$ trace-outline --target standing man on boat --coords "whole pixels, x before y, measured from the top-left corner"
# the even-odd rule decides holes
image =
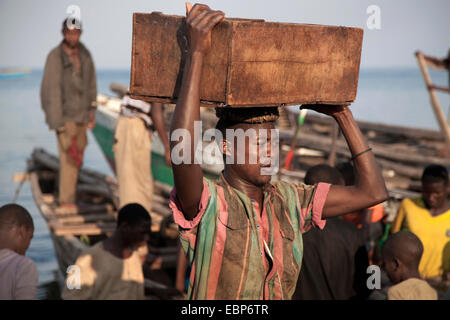
[[[80,21],[73,18],[67,18],[63,23],[62,27],[63,41],[48,54],[41,86],[41,104],[46,116],[46,121],[50,129],[56,131],[60,161],[59,186],[59,206],[70,209],[76,209],[76,187],[79,171],[82,164],[84,150],[87,144],[87,134],[86,129],[92,129],[95,125],[95,113],[97,91],[95,67],[90,52],[79,40],[82,32]]]
[[[167,166],[171,166],[170,151],[170,147],[167,133],[165,128],[162,103],[150,103],[130,98],[127,93],[122,99],[121,112],[116,126],[113,149],[115,156],[115,162],[116,174],[118,179],[120,208],[130,203],[138,203],[144,207],[150,213],[153,196],[153,180],[151,168],[151,137],[155,129],[165,149],[165,158]]]

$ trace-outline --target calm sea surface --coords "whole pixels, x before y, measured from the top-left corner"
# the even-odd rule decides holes
[[[27,159],[35,147],[42,147],[57,155],[56,137],[54,133],[49,131],[45,123],[45,118],[40,106],[39,91],[42,71],[38,70],[25,77],[13,79],[0,79],[0,206],[12,201],[18,184],[13,182],[13,173],[25,171]],[[357,99],[352,108],[354,115],[358,119],[391,124],[432,129],[438,128],[419,69],[376,70],[361,70]],[[17,202],[27,208],[33,217],[35,225],[34,237],[26,255],[36,262],[39,272],[39,299],[53,298],[55,294],[54,274],[57,269],[57,263],[51,239],[46,225],[33,200],[29,184],[25,183],[22,188]],[[92,134],[89,132],[89,144],[85,153],[84,165],[107,174],[112,174]],[[108,87],[111,82],[117,82],[129,85],[129,70],[98,70],[98,92],[110,94]],[[435,84],[448,85],[448,75],[444,72],[432,72],[431,75]],[[437,94],[447,117],[450,102],[449,94]]]

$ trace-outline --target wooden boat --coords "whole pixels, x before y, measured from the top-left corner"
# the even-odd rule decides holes
[[[442,154],[446,149],[445,141],[439,131],[380,124],[363,121],[356,121],[368,141],[379,164],[383,171],[388,187],[408,191],[420,191],[420,178],[424,167],[429,164],[439,164],[450,168],[450,159]],[[335,123],[333,119],[316,115],[309,114],[306,119],[297,142],[297,146],[309,148],[322,153],[315,157],[327,162],[333,148],[337,156],[335,162],[346,161],[352,156],[342,135],[337,138],[332,149],[332,133]],[[280,128],[281,145],[284,145],[293,138],[292,130]],[[313,157],[301,156],[296,163],[301,162],[300,169],[307,169],[309,162],[315,163]]]
[[[365,121],[356,121],[372,148],[378,163],[381,169],[391,196],[391,202],[386,206],[392,218],[395,214],[399,203],[403,198],[418,196],[421,189],[420,179],[424,166],[431,164],[439,164],[450,169],[449,149],[444,134],[440,131],[376,123]],[[320,163],[327,163],[334,165],[338,162],[350,161],[351,156],[348,147],[335,122],[332,118],[310,113],[307,115],[299,136],[295,137],[297,115],[293,108],[282,108],[281,115],[276,127],[280,130],[280,169],[278,175],[273,179],[282,179],[297,182],[302,182],[306,172],[310,167]],[[120,111],[120,98],[98,95],[97,125],[93,132],[95,137],[112,169],[114,170],[114,155],[112,151],[113,138],[115,125]],[[173,186],[173,177],[171,169],[165,165],[163,148],[158,136],[154,133],[152,148],[152,171],[155,179]],[[212,108],[202,108],[201,116],[204,130],[215,126],[217,119]],[[217,177],[224,165],[201,165],[206,176]],[[289,151],[293,139],[296,139],[295,155],[290,168],[283,168],[286,156]],[[170,126],[171,115],[174,109],[174,105],[167,104],[165,110],[166,128]],[[111,88],[116,93],[121,90],[116,90],[119,85],[112,84]]]
[[[113,148],[115,127],[120,113],[121,98],[99,94],[97,97],[96,125],[92,132],[109,165],[113,172],[115,172],[115,168]],[[154,180],[168,185],[173,186],[173,176],[172,169],[166,165],[165,161],[163,145],[156,131],[152,136],[152,152],[151,156],[152,172]],[[205,175],[211,177],[217,177],[219,172],[223,169],[223,165],[202,165]],[[208,112],[202,112],[203,128],[209,128],[215,125],[216,119],[215,114]],[[170,128],[170,123],[171,115],[175,106],[173,105],[166,105],[164,113],[166,128]]]
[[[30,180],[35,200],[49,226],[59,265],[62,280],[68,265],[73,263],[81,251],[110,235],[115,229],[115,214],[118,204],[116,179],[85,169],[81,170],[78,189],[78,196],[81,201],[78,212],[66,214],[57,211],[54,199],[57,173],[59,164],[57,158],[38,148],[29,160]],[[450,160],[446,155],[447,146],[443,134],[438,131],[404,127],[361,121],[357,123],[371,146],[385,178],[392,199],[386,203],[387,215],[393,218],[401,198],[419,196],[420,188],[420,177],[423,169],[427,164],[435,163],[450,168]],[[282,166],[293,139],[296,139],[295,157],[290,168],[281,168],[275,179],[282,179],[301,183],[308,168],[320,163],[333,163],[350,160],[350,153],[343,137],[339,135],[335,122],[331,118],[309,114],[301,130],[299,137],[295,137],[296,113],[284,108],[276,127],[280,130],[280,166]],[[176,226],[171,223],[167,200],[173,181],[172,170],[165,165],[164,150],[160,140],[155,132],[152,139],[152,170],[155,181],[155,197],[152,232],[154,233],[152,248],[160,253],[164,264],[157,271],[161,273],[156,277],[147,272],[146,285],[152,291],[151,298],[166,298],[174,296],[173,283],[175,269],[177,233]],[[120,98],[103,95],[99,95],[96,114],[97,124],[93,131],[94,136],[113,171],[114,171],[114,154],[112,150],[115,126],[120,110]],[[201,114],[204,130],[215,126],[217,119],[211,109],[204,109]],[[211,178],[217,177],[224,165],[202,165],[203,173]],[[166,127],[169,127],[174,105],[166,105],[165,112]],[[163,284],[159,283],[163,277],[162,273],[168,280]]]
[[[41,149],[35,149],[28,161],[28,169],[30,184],[34,199],[49,228],[59,266],[58,279],[61,288],[65,283],[64,279],[68,267],[73,264],[82,251],[111,235],[115,231],[118,204],[117,181],[113,178],[88,169],[81,169],[77,191],[77,210],[62,210],[58,208],[55,202],[59,164],[58,158]],[[146,293],[149,299],[167,299],[179,297],[179,293],[173,288],[173,284],[178,248],[178,231],[173,222],[168,205],[170,186],[156,181],[154,203],[151,214],[152,218],[151,237],[149,245],[149,252],[155,256],[154,263],[146,266],[144,270]]]
[[[440,131],[376,123],[365,121],[357,121],[358,125],[365,136],[383,173],[388,188],[392,197],[398,199],[405,197],[417,196],[421,189],[420,179],[425,166],[436,163],[450,169],[450,127],[444,116],[436,95],[435,90],[450,92],[450,88],[434,85],[428,72],[427,65],[439,70],[446,70],[444,59],[424,56],[419,50],[416,54],[426,87],[430,95],[430,100],[432,108],[440,127]],[[305,171],[319,161],[333,165],[338,161],[348,161],[350,154],[344,138],[340,135],[335,122],[332,118],[309,114],[301,129],[301,133],[295,144],[300,147],[313,149],[321,154],[312,157],[307,155],[300,156],[296,162],[295,172],[281,169],[280,174],[288,177],[303,178]],[[292,130],[287,125],[280,128],[281,144],[287,150],[287,145],[294,137]],[[286,122],[291,123],[296,123],[294,114],[290,113]]]
[[[29,74],[30,74],[31,70],[30,68],[2,68],[4,69],[0,69],[0,79],[4,79],[13,78],[23,77]]]
[[[446,148],[445,142],[441,133],[437,131],[358,121],[359,126],[367,138],[383,171],[389,187],[396,196],[407,195],[421,190],[419,180],[424,166],[433,163],[450,167],[450,158],[439,157],[439,152]],[[334,120],[328,117],[308,114],[297,141],[296,157],[294,158],[292,170],[281,169],[278,178],[303,179],[305,173],[308,168],[319,163],[328,162],[332,152],[336,161],[348,161],[350,154],[347,145],[342,136],[338,136],[332,148],[332,133],[335,128]],[[93,132],[96,139],[111,167],[114,171],[114,156],[112,149],[114,130],[120,108],[120,99],[103,95],[98,95],[97,124]],[[163,148],[158,136],[154,133],[152,147],[152,171],[156,180],[173,185],[173,176],[170,168],[165,165]],[[296,114],[289,109],[284,109],[277,126],[280,131],[281,145],[280,163],[284,164],[284,159],[294,136],[296,119]],[[204,108],[201,115],[205,129],[214,127],[217,119],[211,109]],[[223,165],[208,166],[202,165],[205,174],[214,177],[223,169]],[[165,118],[167,127],[169,127],[171,114],[175,105],[166,105]]]
[[[400,201],[407,197],[416,197],[420,195],[421,187],[420,179],[425,166],[429,164],[440,164],[448,168],[450,167],[450,159],[442,154],[446,149],[445,140],[439,131],[412,128],[361,121],[357,121],[358,125],[366,138],[382,171],[391,198],[383,204],[388,216],[388,221],[392,221],[396,214]],[[333,131],[338,130],[333,119],[318,115],[308,114],[296,142],[297,147],[292,167],[288,169],[284,168],[280,169],[278,178],[295,182],[302,182],[307,171],[310,167],[320,163],[326,163],[332,165],[341,162],[347,162],[351,157],[347,144],[341,134],[336,135],[333,140]],[[290,149],[290,144],[295,134],[291,127],[280,127],[280,164],[283,165],[286,154]],[[296,114],[289,113],[290,123],[295,123]]]

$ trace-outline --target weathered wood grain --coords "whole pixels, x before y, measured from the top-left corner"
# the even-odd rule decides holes
[[[266,22],[262,20],[238,19],[225,19],[213,29],[211,37],[211,48],[204,60],[200,93],[201,105],[210,106],[271,106],[310,103],[339,104],[353,102],[356,97],[363,33],[363,29],[331,26]],[[132,63],[130,90],[132,97],[149,101],[175,103],[178,96],[188,46],[184,17],[167,15],[154,12],[150,14],[136,12],[133,16],[133,30]]]

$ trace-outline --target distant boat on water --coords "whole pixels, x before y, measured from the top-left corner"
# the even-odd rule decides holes
[[[15,78],[19,77],[23,77],[31,73],[31,69],[29,68],[2,68],[4,69],[0,69],[0,79]]]

